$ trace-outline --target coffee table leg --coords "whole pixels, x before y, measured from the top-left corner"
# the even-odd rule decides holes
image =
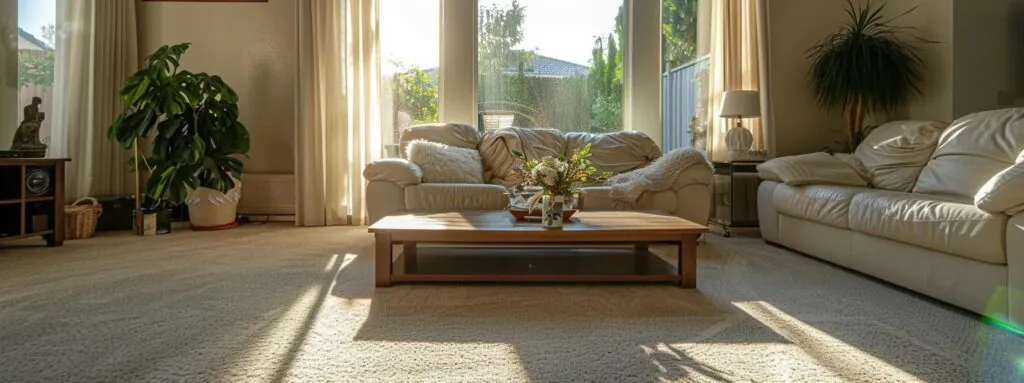
[[[413,273],[416,271],[417,259],[417,247],[415,242],[403,242],[403,253],[402,258],[403,262],[402,267],[403,272],[408,273]]]
[[[698,236],[694,235],[688,235],[683,237],[678,247],[678,256],[677,263],[679,268],[678,272],[680,277],[680,287],[685,288],[696,288],[697,282],[696,241]]]
[[[376,287],[391,287],[392,263],[392,250],[391,235],[387,233],[378,233],[375,234],[376,243],[374,256],[375,258],[375,281]]]

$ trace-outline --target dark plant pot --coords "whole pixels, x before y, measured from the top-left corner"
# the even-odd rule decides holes
[[[167,208],[160,207],[156,208],[143,208],[134,212],[133,226],[135,234],[144,236],[166,234],[171,233],[172,211]],[[138,223],[142,223],[141,227]]]

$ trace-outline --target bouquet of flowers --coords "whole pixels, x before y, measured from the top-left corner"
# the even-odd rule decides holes
[[[578,192],[578,185],[608,180],[608,173],[600,172],[592,166],[589,158],[591,154],[591,145],[588,143],[567,158],[563,156],[556,158],[548,156],[539,160],[527,160],[524,154],[516,151],[511,152],[515,157],[520,159],[523,163],[513,168],[513,176],[520,181],[511,189],[518,193],[524,192],[527,187],[538,187],[542,190],[529,200],[530,211],[543,195],[572,197]]]

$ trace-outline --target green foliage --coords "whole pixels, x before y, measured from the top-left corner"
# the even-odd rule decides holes
[[[673,68],[696,59],[697,43],[697,36],[698,0],[663,0],[663,21],[662,25],[663,35],[663,45],[664,55],[669,67]]]
[[[915,43],[928,42],[915,34],[913,28],[898,26],[893,21],[915,10],[916,6],[893,19],[883,17],[884,3],[876,7],[871,1],[860,7],[855,6],[852,0],[847,0],[848,6],[846,10],[849,20],[840,30],[829,35],[807,51],[811,61],[810,82],[820,106],[827,109],[842,108],[846,117],[848,144],[855,148],[863,123],[863,117],[866,112],[893,112],[907,101],[913,92],[921,93],[918,85],[922,80],[923,61],[917,53]]]
[[[615,31],[604,38],[595,39],[589,76],[590,80],[589,98],[591,107],[591,132],[611,132],[623,130],[623,77],[622,70],[623,54],[621,49],[624,38],[623,22],[625,15],[625,8],[620,6],[616,19]],[[671,68],[696,59],[698,0],[663,0],[663,19],[662,28],[665,59]]]
[[[502,75],[508,69],[514,67],[522,67],[532,60],[534,52],[513,49],[522,42],[524,36],[522,24],[525,19],[525,7],[519,4],[518,0],[513,0],[509,8],[504,9],[495,4],[488,8],[481,8],[478,17],[478,23],[480,32],[478,45],[481,75]]]
[[[55,29],[53,24],[45,25],[41,28],[41,36],[49,46],[42,47],[44,50],[36,51],[27,50],[18,52],[18,87],[35,86],[48,87],[53,85],[54,78],[55,52],[52,48],[55,46],[54,35]]]
[[[46,50],[42,51],[20,51],[18,55],[18,83],[19,87],[34,86],[48,87],[53,85],[54,77],[54,73],[55,55],[53,50]]]
[[[427,73],[416,67],[412,67],[399,71],[394,78],[394,89],[398,109],[410,113],[415,123],[434,122],[439,120],[438,111],[438,93],[437,86],[432,82]]]
[[[593,165],[589,158],[591,154],[591,144],[589,142],[566,158],[545,157],[540,159],[527,159],[523,153],[514,150],[511,154],[522,163],[513,168],[513,178],[519,180],[512,189],[518,192],[524,192],[526,187],[537,186],[543,188],[543,194],[570,196],[578,192],[578,185],[594,182],[605,181],[609,178],[607,172],[599,172]]]
[[[204,187],[225,192],[235,187],[234,179],[240,179],[244,164],[233,155],[245,155],[249,152],[250,138],[247,129],[238,119],[238,95],[218,76],[179,70],[181,56],[186,52],[190,43],[171,46],[163,46],[146,58],[144,67],[127,79],[120,92],[126,109],[108,128],[108,138],[116,141],[127,149],[146,140],[150,141],[149,157],[140,159],[151,173],[145,188],[147,196],[157,200],[165,198],[175,203],[183,203],[190,189]],[[133,169],[140,160],[133,157],[128,163]]]

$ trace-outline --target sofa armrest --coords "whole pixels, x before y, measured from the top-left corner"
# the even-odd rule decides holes
[[[713,186],[713,174],[710,167],[703,164],[696,164],[687,168],[681,172],[679,174],[671,187],[672,191],[678,191],[690,185],[705,185],[709,187]]]
[[[363,170],[363,175],[368,182],[380,181],[391,182],[403,187],[422,183],[422,171],[416,164],[404,159],[381,159],[371,163]]]
[[[1007,223],[1006,244],[1007,267],[1008,277],[1008,309],[1010,322],[1019,329],[1024,329],[1024,211],[1011,217]]]
[[[678,175],[671,188],[675,195],[675,210],[672,214],[701,225],[707,225],[712,211],[713,193],[713,174],[709,166],[698,164],[689,167]]]

